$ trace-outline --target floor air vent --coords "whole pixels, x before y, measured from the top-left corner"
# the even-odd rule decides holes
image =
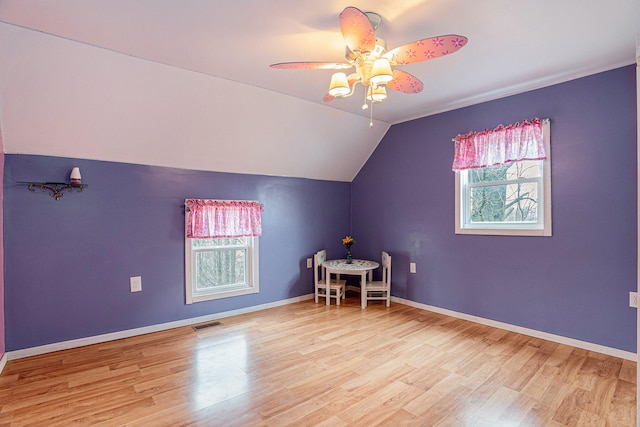
[[[193,330],[197,331],[208,328],[222,325],[222,322],[217,321],[209,323],[193,326]]]

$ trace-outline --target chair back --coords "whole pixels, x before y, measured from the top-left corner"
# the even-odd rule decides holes
[[[391,282],[391,257],[388,253],[383,251],[382,254],[382,261],[381,259],[382,267],[382,280],[380,280],[388,286],[390,286]]]
[[[314,256],[314,278],[315,284],[324,284],[325,280],[325,269],[321,266],[326,260],[326,250],[319,250]]]

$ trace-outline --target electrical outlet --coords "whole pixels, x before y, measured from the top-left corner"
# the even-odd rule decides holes
[[[308,269],[312,268],[312,260],[311,258],[307,258],[307,267]]]
[[[629,292],[629,306],[632,307],[637,308],[638,306],[638,292]]]
[[[410,262],[410,273],[416,273],[416,263],[412,262],[411,264]]]
[[[134,277],[130,277],[130,291],[133,292],[141,292],[142,290],[141,276],[136,276]]]

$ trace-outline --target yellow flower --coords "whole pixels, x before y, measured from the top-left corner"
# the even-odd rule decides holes
[[[343,245],[347,246],[351,246],[354,242],[354,239],[350,236],[346,236],[346,237],[342,239],[342,241]]]

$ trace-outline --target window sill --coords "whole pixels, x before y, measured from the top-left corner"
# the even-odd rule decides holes
[[[460,235],[485,235],[508,236],[529,236],[552,237],[551,230],[533,229],[492,229],[470,228],[460,228],[456,227],[455,234]]]
[[[253,287],[249,288],[237,289],[226,291],[222,291],[213,293],[194,295],[187,299],[187,304],[188,304],[226,298],[257,293],[259,293],[259,289]]]

